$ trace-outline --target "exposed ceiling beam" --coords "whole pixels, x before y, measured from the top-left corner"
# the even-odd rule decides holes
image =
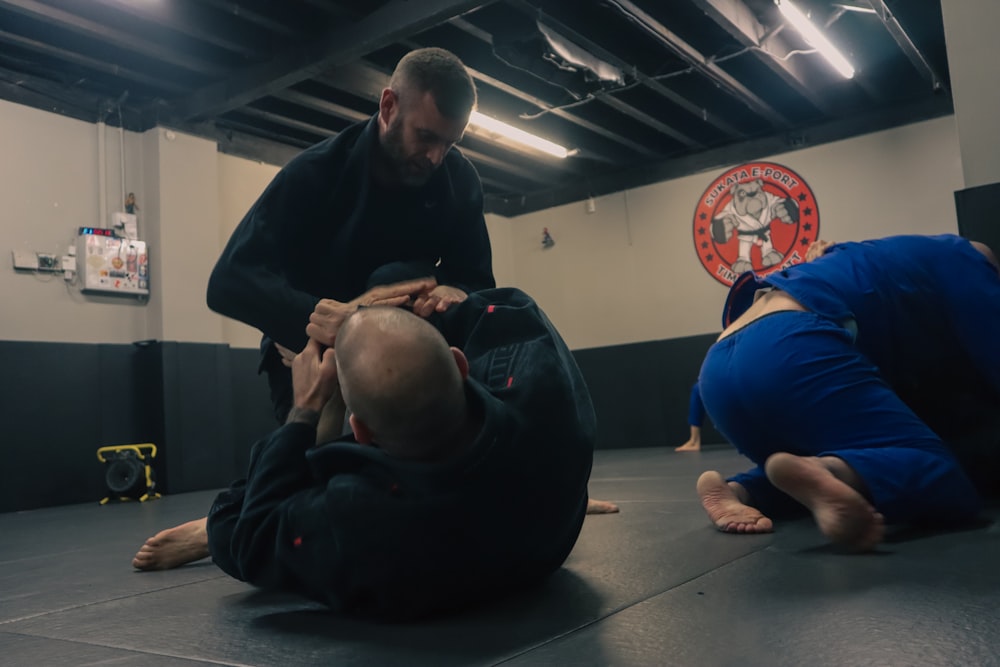
[[[506,216],[514,216],[582,200],[590,196],[602,195],[727,167],[795,149],[820,145],[860,135],[943,116],[954,112],[950,98],[940,96],[925,99],[912,105],[872,111],[811,126],[795,134],[794,146],[787,131],[641,167],[614,172],[566,187],[546,190],[494,203],[493,212]]]
[[[322,75],[313,78],[314,80],[330,87],[373,102],[378,102],[382,90],[387,86],[390,76],[385,72],[364,60],[360,60],[328,71]]]
[[[88,0],[92,4],[100,4],[110,9],[179,33],[224,50],[249,58],[259,58],[260,51],[227,34],[228,30],[223,30],[219,22],[213,22],[205,11],[193,3],[169,3],[149,2],[137,3],[133,0]]]
[[[242,133],[249,137],[260,137],[269,141],[290,146],[302,150],[316,143],[314,140],[305,139],[300,136],[296,136],[272,129],[266,129],[248,120],[241,120],[233,114],[210,121],[195,123],[164,124],[163,127],[172,127],[188,132],[197,136],[212,137],[211,133],[202,133],[198,128],[217,128],[222,131],[229,132],[233,131]]]
[[[701,144],[650,115],[626,103],[609,93],[601,93],[596,96],[599,100],[617,111],[670,137],[687,148],[702,148]]]
[[[173,128],[191,134],[216,141],[218,151],[225,154],[283,167],[303,149],[284,142],[268,139],[231,128],[219,126],[214,123],[203,123],[199,124]]]
[[[370,115],[321,98],[292,89],[275,92],[272,97],[330,115],[353,123],[368,119]]]
[[[904,53],[921,75],[931,83],[932,89],[936,91],[944,88],[943,80],[912,40],[883,0],[862,0],[874,10],[880,20]]]
[[[376,67],[363,61],[359,61],[348,66],[342,67],[314,80],[357,96],[377,102],[384,87],[388,85],[389,75]],[[543,155],[530,152],[525,154],[531,158],[543,160],[548,159]],[[565,162],[569,171],[575,171],[571,159]],[[538,180],[536,176],[533,180]]]
[[[12,44],[28,50],[99,72],[144,85],[150,88],[172,94],[183,93],[187,89],[161,77],[152,77],[119,65],[75,53],[41,42],[0,30],[0,42]]]
[[[310,133],[325,138],[337,135],[339,131],[295,119],[282,114],[251,106],[247,106],[235,111],[237,113],[262,119],[279,126],[283,126]],[[489,165],[495,169],[515,175],[535,183],[546,181],[536,169],[530,170],[500,158],[469,147],[465,145],[459,145],[460,150],[472,161]],[[369,115],[362,118],[367,119]]]
[[[249,67],[231,74],[225,80],[201,89],[176,106],[175,113],[180,119],[188,120],[226,112],[317,75],[332,67],[342,65],[393,43],[409,35],[431,27],[466,12],[490,3],[484,0],[422,0],[418,3],[405,0],[392,0],[353,25],[336,27],[321,36],[267,63]]]
[[[506,169],[492,166],[480,159],[483,155],[460,145],[459,149],[464,156],[474,163],[480,179],[485,186],[493,187],[507,193],[530,191],[538,187],[547,187],[539,183],[548,183],[548,187],[553,187],[552,181],[545,179],[540,179],[538,174],[533,171],[527,171],[517,175]]]
[[[518,89],[483,72],[470,67],[465,64],[475,79],[544,110],[548,113],[563,119],[591,132],[610,140],[635,152],[652,157],[659,155],[640,143],[624,137],[597,123],[594,123],[568,111],[555,107],[546,101]],[[456,27],[488,44],[492,44],[492,36],[464,19],[454,19],[450,22]],[[611,162],[617,162],[598,153],[592,153],[596,158]]]
[[[219,152],[257,162],[263,162],[280,167],[284,167],[297,155],[302,152],[300,148],[231,130],[224,130],[216,128],[211,137],[205,134],[199,135],[209,139],[214,139]]]
[[[482,152],[460,145],[458,148],[466,157],[475,163],[482,163],[497,169],[514,175],[531,182],[543,182],[546,180],[539,177],[539,171],[532,169],[528,169],[515,165],[509,163]]]
[[[0,53],[0,98],[42,110],[93,123],[104,121],[113,126],[123,125],[126,130],[143,131],[148,128],[143,125],[141,115],[136,109],[123,106],[119,109],[114,106],[114,100],[65,81],[57,81],[7,69],[10,59]]]
[[[91,123],[97,123],[101,99],[85,94],[73,95],[71,100],[65,99],[69,96],[64,86],[47,81],[38,80],[19,72],[11,72],[0,67],[0,98],[19,104]]]
[[[519,91],[512,86],[493,78],[478,71],[464,63],[466,67],[473,79],[484,83],[493,82],[495,88],[515,97],[522,100],[533,99],[537,99]],[[578,146],[572,146],[571,149],[583,149],[589,157],[612,163],[618,162],[618,161],[591,149]],[[400,42],[409,48],[414,49],[423,48],[424,45],[410,40]],[[492,116],[496,117],[496,112],[489,109],[485,109],[479,108],[478,110]],[[528,131],[524,127],[519,128]],[[574,116],[572,120],[576,120]]]
[[[231,0],[201,0],[204,2],[227,14],[249,22],[273,33],[280,34],[291,39],[297,36],[296,30],[266,15],[248,8],[245,3],[241,3]]]
[[[832,105],[815,91],[815,74],[807,70],[800,59],[790,58],[789,54],[795,49],[789,45],[779,31],[768,34],[768,30],[757,19],[753,12],[743,0],[692,0],[693,4],[700,9],[743,46],[779,76],[797,93],[826,114],[835,113]]]
[[[332,16],[336,16],[340,17],[348,15],[349,11],[328,0],[299,0],[304,4]],[[349,13],[354,16],[354,11]]]
[[[509,194],[516,193],[529,192],[542,187],[555,187],[553,182],[539,179],[535,173],[526,178],[506,171],[496,169],[482,162],[475,162],[476,169],[481,180],[485,185],[488,181],[491,186],[500,185],[502,190]],[[472,161],[472,158],[464,148],[460,148],[461,152]],[[539,184],[548,182],[548,186]]]
[[[553,115],[641,154],[652,155],[657,155],[643,145],[621,136],[596,123],[594,123],[561,109],[555,108],[541,99],[525,93],[502,81],[465,65],[472,76],[479,81],[516,98],[546,110]],[[591,157],[610,163],[616,163],[621,161],[588,147],[585,152]]]
[[[790,127],[792,123],[773,107],[704,55],[630,0],[606,0],[612,5],[616,6],[622,11],[636,20],[641,27],[673,53],[715,84],[772,124],[779,127]]]
[[[524,0],[508,0],[508,3],[533,18],[539,19],[567,39],[602,60],[633,76],[646,87],[705,122],[732,136],[743,136],[743,133],[720,118],[708,113],[707,109],[694,104],[656,80],[635,68],[633,64],[626,62],[610,51],[560,21],[555,17],[545,13]],[[699,142],[672,128],[669,135],[676,140],[689,147],[699,147]],[[606,102],[610,97],[605,95],[597,98]]]
[[[187,55],[181,50],[161,46],[151,41],[85,18],[64,10],[44,4],[35,0],[1,0],[0,6],[36,20],[40,20],[52,26],[68,30],[111,46],[200,74],[211,76],[222,76],[226,71],[221,67]]]
[[[492,34],[486,31],[481,29],[477,26],[464,18],[455,18],[450,21],[450,24],[485,43],[492,45],[493,41]]]
[[[317,125],[286,116],[286,115],[269,111],[248,105],[239,109],[238,113],[264,120],[273,124],[291,128],[312,134],[322,138],[326,138],[338,134],[338,132],[329,128]]]

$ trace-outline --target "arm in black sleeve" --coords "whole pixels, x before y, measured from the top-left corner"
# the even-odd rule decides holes
[[[315,427],[307,424],[287,424],[255,446],[241,499],[230,491],[221,494],[209,514],[208,530],[213,559],[232,576],[260,587],[285,589],[310,594],[309,588],[318,582],[312,581],[313,570],[307,563],[312,560],[324,561],[332,569],[336,567],[337,555],[331,547],[331,540],[316,536],[329,534],[324,501],[325,486],[315,481],[307,465],[306,452],[315,441]]]
[[[309,195],[311,179],[303,179],[302,168],[293,163],[279,173],[236,228],[210,276],[207,293],[208,306],[214,311],[255,327],[277,342],[294,350],[302,349],[306,339],[304,330],[319,298],[292,286],[288,278],[286,262],[294,258],[293,244],[297,237],[307,233],[302,224],[309,212],[303,210],[303,202],[315,202],[315,192]]]
[[[477,174],[470,163],[465,162],[454,189],[457,198],[453,231],[437,272],[437,279],[440,284],[454,286],[468,293],[496,287],[492,266],[492,250],[483,212],[483,196],[481,183]]]

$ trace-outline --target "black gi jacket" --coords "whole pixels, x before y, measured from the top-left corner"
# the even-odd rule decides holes
[[[393,262],[421,260],[432,266],[440,259],[436,272],[437,281],[469,292],[494,287],[490,243],[484,219],[481,183],[471,163],[454,147],[424,187],[371,195],[373,186],[369,173],[370,155],[378,136],[377,114],[368,121],[358,123],[300,153],[279,172],[234,231],[209,278],[207,304],[214,311],[258,328],[268,338],[296,351],[305,347],[308,318],[321,297],[347,302],[364,292],[369,275],[378,267]],[[267,340],[261,346],[266,351],[270,346]]]
[[[471,363],[467,388],[470,404],[484,416],[484,428],[470,448],[442,463],[406,462],[390,458],[378,449],[343,440],[312,449],[316,429],[304,424],[287,424],[254,446],[248,478],[219,495],[208,518],[209,545],[215,562],[230,575],[259,586],[295,591],[344,612],[400,620],[454,608],[535,583],[561,566],[577,539],[585,514],[596,427],[591,398],[569,350],[542,312],[525,293],[509,288],[475,293],[440,316],[438,324],[449,343],[463,349]]]

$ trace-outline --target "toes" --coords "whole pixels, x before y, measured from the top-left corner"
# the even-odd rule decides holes
[[[598,500],[590,499],[586,510],[587,514],[600,514],[615,513],[619,512],[618,506],[610,502]]]
[[[717,524],[717,527],[720,531],[730,533],[741,533],[745,532],[745,524],[741,522],[728,521],[730,522],[722,522]]]
[[[751,520],[732,521],[716,523],[718,530],[724,532],[742,534],[753,534],[773,532],[773,524],[771,520],[766,517],[762,517]]]

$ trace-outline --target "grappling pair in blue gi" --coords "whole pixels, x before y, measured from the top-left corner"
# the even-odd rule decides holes
[[[846,463],[863,482],[861,494],[887,522],[951,524],[974,518],[981,508],[980,486],[996,488],[997,443],[995,424],[983,424],[996,414],[1000,395],[1000,276],[995,258],[986,247],[952,235],[902,236],[832,246],[822,257],[758,279],[751,273],[741,275],[730,292],[722,322],[728,328],[707,354],[699,377],[700,394],[714,423],[736,448],[758,466],[725,481],[740,486],[745,504],[774,519],[802,513],[805,507],[769,480],[766,462],[779,451],[802,457],[835,457]],[[768,313],[756,320],[732,323],[750,307],[759,289],[782,290],[803,308]]]

